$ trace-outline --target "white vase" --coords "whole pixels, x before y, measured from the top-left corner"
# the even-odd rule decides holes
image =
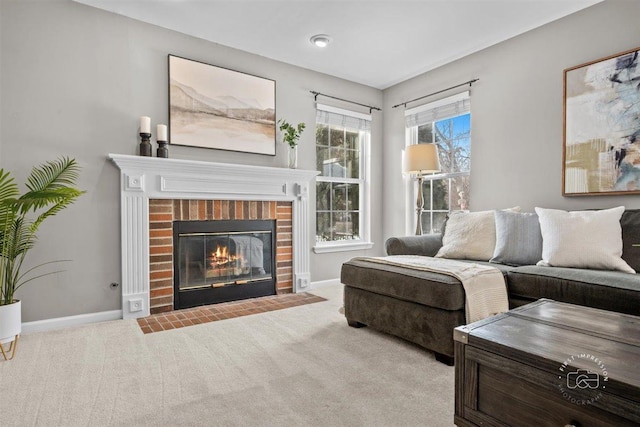
[[[297,167],[297,146],[293,146],[292,148],[290,145],[288,152],[288,167],[292,169],[296,169]]]
[[[0,305],[0,344],[9,343],[15,341],[17,336],[21,333],[21,301],[16,299],[12,304],[4,305]]]

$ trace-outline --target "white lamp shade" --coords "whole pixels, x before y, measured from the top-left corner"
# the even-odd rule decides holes
[[[404,166],[404,171],[407,173],[414,174],[435,173],[440,171],[440,167],[437,146],[431,143],[425,143],[423,144],[417,144],[408,146],[405,151]]]

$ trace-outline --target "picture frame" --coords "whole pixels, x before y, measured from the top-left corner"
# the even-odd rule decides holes
[[[562,194],[568,196],[618,195],[640,194],[640,87],[640,65],[639,60],[640,48],[636,48],[573,67],[564,70],[564,118]]]
[[[245,73],[168,54],[169,94],[169,144],[176,145],[206,148],[276,156],[276,138],[275,81]]]

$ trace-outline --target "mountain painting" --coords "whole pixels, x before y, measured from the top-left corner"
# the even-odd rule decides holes
[[[171,144],[228,150],[271,155],[275,155],[275,81],[203,63],[169,55],[169,139]]]
[[[629,51],[565,70],[565,125],[563,179],[563,195],[593,195],[640,194],[640,48]]]

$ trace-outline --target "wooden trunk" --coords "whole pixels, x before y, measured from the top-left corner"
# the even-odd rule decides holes
[[[461,426],[640,426],[640,317],[583,307],[543,299],[509,312],[455,329],[455,424]]]

